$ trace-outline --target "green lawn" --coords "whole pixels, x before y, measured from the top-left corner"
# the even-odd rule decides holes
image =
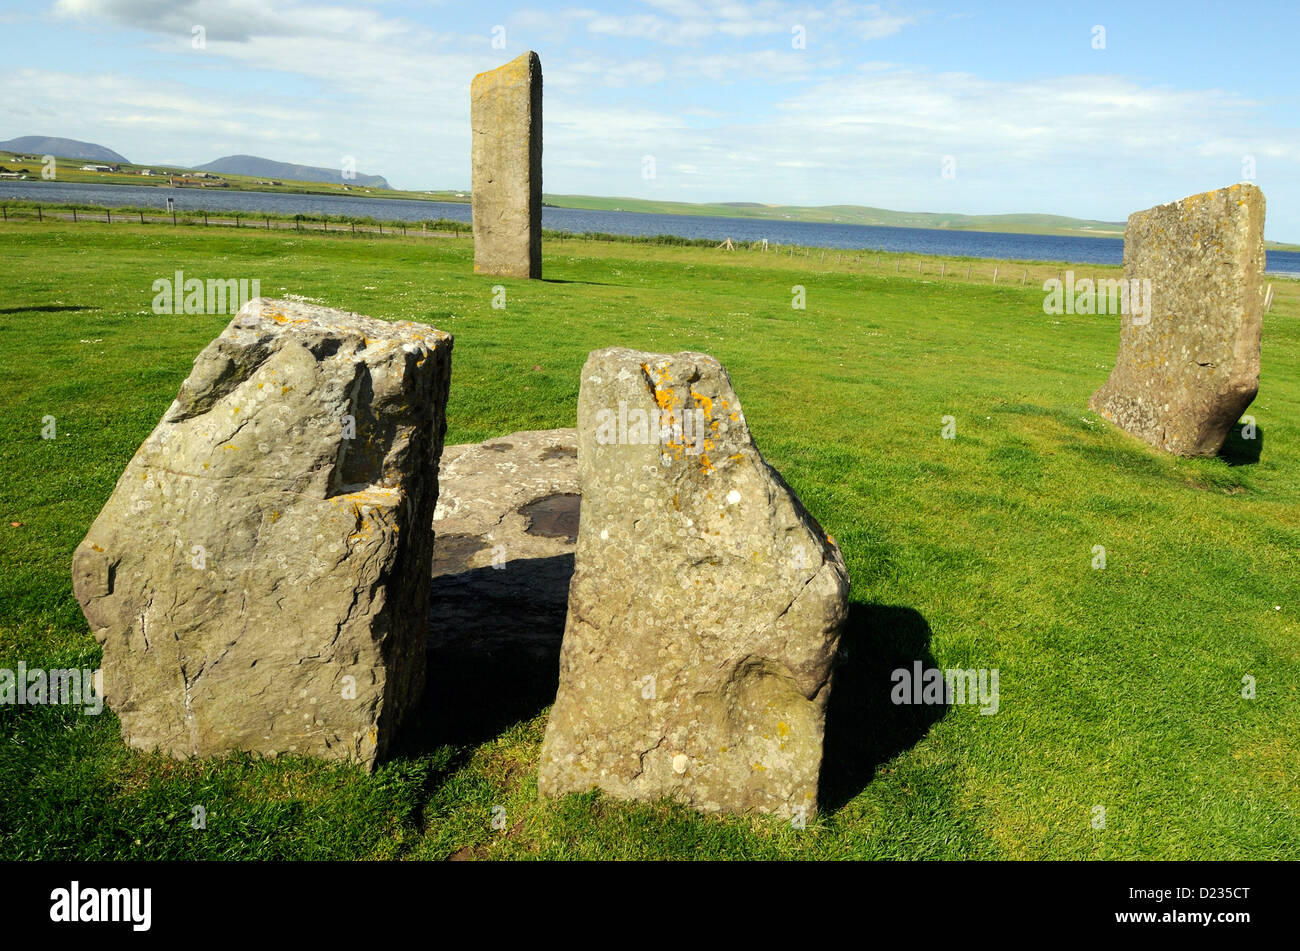
[[[520,429],[573,426],[580,368],[589,349],[611,346],[711,352],[729,369],[759,446],[843,548],[854,584],[846,656],[831,698],[822,814],[802,830],[773,819],[704,817],[672,804],[629,805],[591,795],[540,803],[534,780],[546,709],[478,742],[439,746],[411,738],[402,755],[373,774],[296,758],[180,762],[127,749],[111,712],[95,718],[63,707],[0,707],[0,857],[7,858],[1061,858],[1300,858],[1300,295],[1294,282],[1273,281],[1277,299],[1265,322],[1262,391],[1252,408],[1260,439],[1234,440],[1220,460],[1163,458],[1086,409],[1116,356],[1118,318],[1043,315],[1041,280],[1066,266],[1001,264],[1001,284],[989,285],[993,263],[946,262],[865,255],[840,260],[580,240],[548,243],[543,283],[473,277],[469,241],[45,221],[0,225],[0,406],[0,668],[96,666],[100,655],[71,591],[69,559],[131,456],[168,406],[197,353],[229,318],[153,315],[151,282],[183,267],[187,277],[259,278],[264,295],[296,294],[381,318],[424,320],[456,335],[448,442],[475,441]],[[1001,709],[892,706],[889,672],[918,658],[930,666],[998,669]],[[791,285],[806,286],[807,310],[791,309]],[[507,309],[491,309],[493,283],[507,286]],[[207,831],[191,829],[191,806],[207,809]],[[944,415],[956,417],[957,439],[940,438]],[[44,416],[55,416],[58,439],[41,439]],[[506,831],[492,830],[493,806],[506,808]],[[1106,547],[1106,569],[1093,570],[1095,545]],[[1256,679],[1257,698],[1242,698],[1245,675]],[[1105,828],[1093,828],[1094,806],[1106,807]]]

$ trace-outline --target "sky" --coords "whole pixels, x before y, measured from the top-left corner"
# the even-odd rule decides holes
[[[787,2],[783,0],[652,0],[501,3],[399,0],[0,0],[0,140],[23,135],[63,136],[102,144],[139,163],[194,165],[239,152],[300,164],[339,167],[349,155],[360,173],[384,175],[395,188],[469,188],[471,77],[531,49],[541,57],[544,82],[543,187],[547,193],[808,205],[854,204],[908,211],[990,214],[1037,212],[1122,222],[1132,211],[1247,179],[1262,187],[1268,203],[1266,234],[1271,240],[1300,242],[1300,2],[1091,2]]]

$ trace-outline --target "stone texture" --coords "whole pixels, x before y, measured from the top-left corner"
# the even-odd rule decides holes
[[[562,637],[579,522],[579,492],[577,466],[577,434],[574,428],[514,433],[482,443],[446,447],[440,469],[440,494],[434,520],[437,539],[434,555],[431,649],[442,655],[475,654],[497,657],[526,655],[532,662],[555,662]]]
[[[1118,357],[1109,379],[1093,396],[1089,406],[1115,424],[1156,447],[1181,456],[1214,456],[1258,391],[1265,264],[1263,239],[1265,204],[1263,193],[1251,184],[1237,184],[1130,215],[1125,238],[1124,267],[1126,282],[1150,280],[1151,310],[1146,323],[1127,312],[1123,317]]]
[[[185,756],[240,750],[310,754],[374,765],[423,689],[434,510],[452,349],[452,337],[425,324],[389,323],[326,308],[260,298],[250,302],[202,353],[160,423],[135,454],[73,558],[74,590],[103,653],[104,691],[130,745]]]
[[[472,214],[476,273],[523,278],[541,278],[542,136],[542,78],[539,56],[530,51],[498,68],[475,76],[471,86],[472,164]]]
[[[703,353],[659,355],[618,348],[592,352],[582,371],[578,416],[581,519],[561,658],[559,691],[548,721],[539,772],[539,791],[547,797],[598,788],[615,797],[646,800],[674,797],[704,811],[757,812],[788,816],[815,812],[826,703],[840,629],[847,612],[848,577],[840,551],[754,446],[739,402],[722,365]]]

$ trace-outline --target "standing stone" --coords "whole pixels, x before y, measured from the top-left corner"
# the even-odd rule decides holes
[[[541,278],[542,136],[542,78],[539,56],[530,51],[502,66],[474,77],[471,89],[472,161],[472,210],[476,273],[525,278]]]
[[[1132,214],[1125,235],[1124,275],[1127,288],[1150,287],[1145,314],[1130,306],[1123,316],[1118,357],[1108,381],[1093,395],[1089,406],[1112,422],[1158,448],[1183,456],[1216,455],[1231,429],[1258,392],[1265,266],[1264,233],[1265,201],[1262,192],[1251,184],[1238,184]]]
[[[202,351],[163,419],[135,454],[73,558],[74,591],[103,653],[104,692],[130,745],[183,757],[239,750],[301,753],[374,765],[423,689],[434,510],[453,338],[427,325],[386,322],[326,308],[258,298],[246,304],[222,333]]]
[[[718,361],[702,353],[653,354],[618,348],[592,352],[583,368],[578,411],[580,524],[561,659],[559,691],[547,725],[539,774],[539,791],[547,797],[598,788],[615,797],[644,800],[674,797],[706,812],[757,812],[796,817],[815,813],[826,702],[850,582],[841,553],[755,446],[727,374]]]

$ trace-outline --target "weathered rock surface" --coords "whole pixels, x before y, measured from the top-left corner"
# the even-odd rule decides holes
[[[1089,406],[1112,422],[1156,447],[1177,455],[1200,456],[1217,454],[1231,429],[1258,392],[1265,265],[1263,237],[1265,206],[1263,193],[1251,184],[1237,184],[1130,215],[1125,237],[1124,270],[1126,282],[1150,282],[1151,299],[1149,315],[1124,314],[1118,356],[1108,381],[1093,396]]]
[[[521,656],[552,661],[559,655],[579,521],[579,493],[577,469],[577,435],[574,429],[516,432],[484,443],[451,446],[444,449],[439,478],[441,490],[433,521],[437,539],[434,551],[431,646],[434,651]]]
[[[840,551],[753,444],[742,409],[723,366],[703,353],[659,355],[618,348],[592,352],[582,372],[578,419],[581,520],[562,651],[558,694],[547,724],[538,787],[546,797],[598,788],[617,797],[636,799],[678,798],[703,811],[756,812],[788,816],[815,812],[825,709],[840,629],[847,612],[848,577]]]
[[[388,322],[286,301],[256,299],[198,356],[174,403],[131,461],[73,558],[74,590],[103,653],[104,689],[129,745],[187,756],[238,750],[299,753],[375,764],[423,688],[434,511],[450,369],[451,336],[426,325]]]
[[[476,273],[525,278],[541,278],[542,136],[542,78],[539,56],[530,51],[493,70],[476,75],[471,84],[472,168],[472,216]]]

